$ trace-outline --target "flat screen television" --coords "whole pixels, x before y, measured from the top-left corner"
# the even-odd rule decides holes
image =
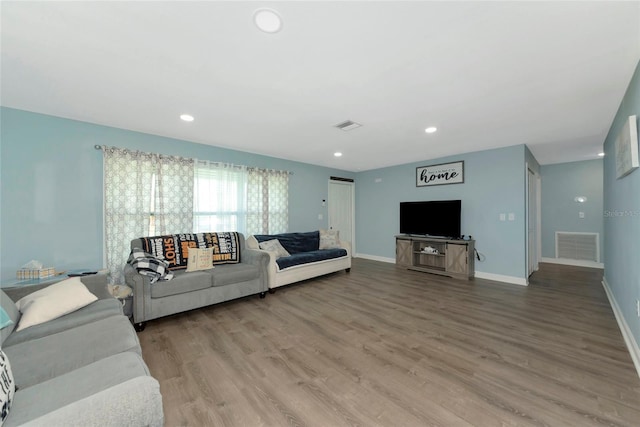
[[[461,200],[445,200],[437,201],[400,202],[400,233],[406,234],[423,235],[427,235],[436,237],[457,238],[461,237]]]

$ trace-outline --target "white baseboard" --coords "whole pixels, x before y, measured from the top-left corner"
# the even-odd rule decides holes
[[[528,282],[526,278],[489,273],[479,271],[475,271],[475,277],[477,278],[508,283],[524,286],[528,286]]]
[[[576,260],[560,258],[552,258],[542,257],[538,262],[550,263],[575,266],[595,268],[604,269],[604,264],[602,263],[592,261],[580,260]]]
[[[383,262],[390,263],[395,263],[397,259],[393,258],[383,257],[374,255],[370,255],[366,254],[356,253],[353,258],[361,258],[366,259]]]
[[[603,278],[602,284],[606,293],[613,311],[619,327],[630,354],[638,375],[640,378],[640,349],[637,342],[630,329],[611,290],[606,278]]]

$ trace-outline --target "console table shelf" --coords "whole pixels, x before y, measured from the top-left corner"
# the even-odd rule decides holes
[[[396,264],[412,270],[444,275],[456,278],[469,279],[474,276],[474,240],[455,240],[399,235],[396,238]]]

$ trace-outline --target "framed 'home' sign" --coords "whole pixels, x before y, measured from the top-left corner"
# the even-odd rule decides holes
[[[464,183],[464,161],[419,167],[416,168],[416,187],[450,184]]]

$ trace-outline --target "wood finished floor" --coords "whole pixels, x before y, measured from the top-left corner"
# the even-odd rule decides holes
[[[602,270],[542,264],[528,288],[478,279],[469,282],[404,270],[392,264],[354,258],[352,273],[337,273],[283,288],[261,300],[256,296],[152,321],[139,335],[145,359],[153,376],[161,382],[166,426],[602,426],[640,426],[640,382],[601,284]]]

